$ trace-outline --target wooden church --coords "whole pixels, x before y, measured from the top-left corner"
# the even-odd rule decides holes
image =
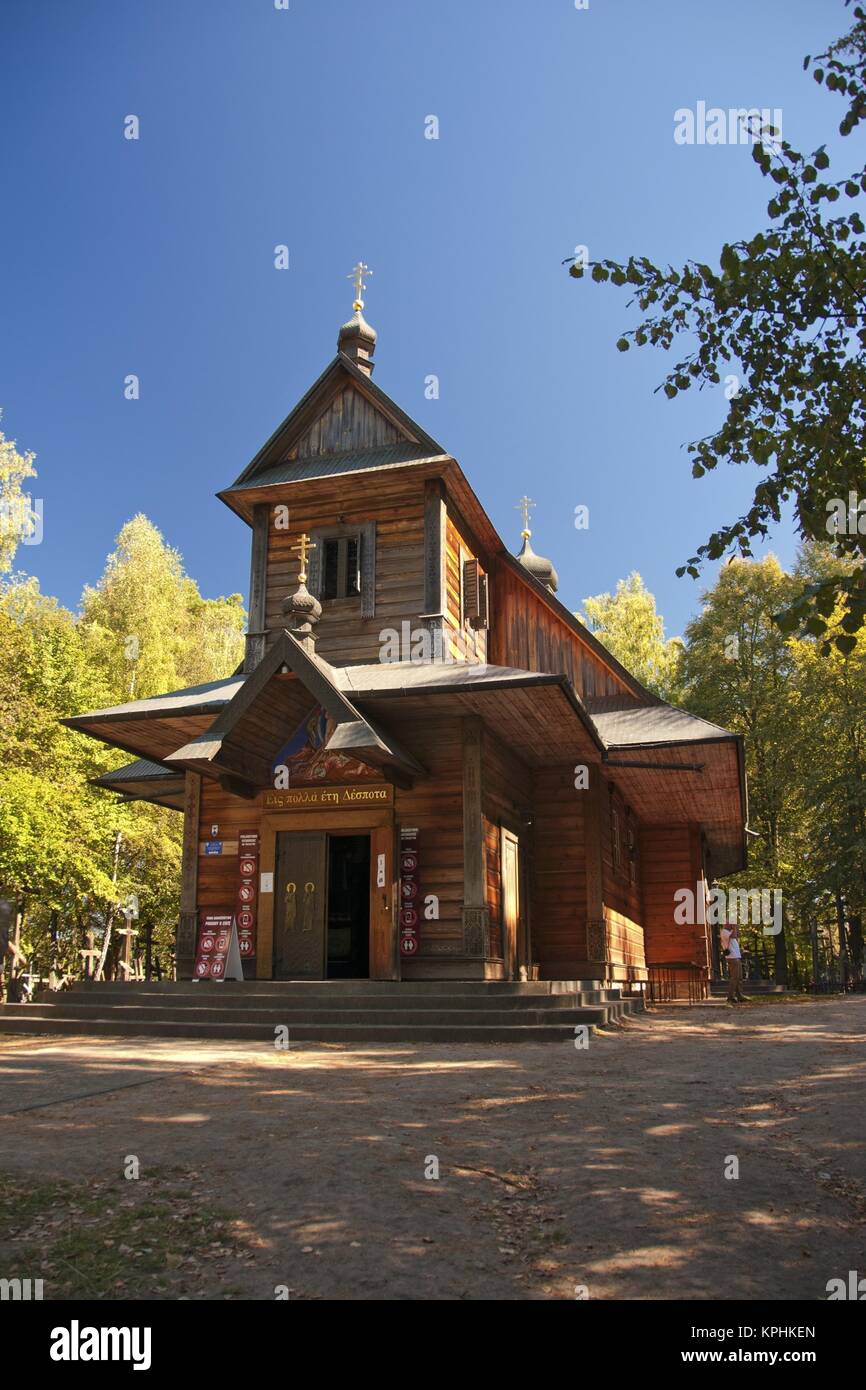
[[[373,382],[374,331],[364,319],[360,267],[353,316],[339,331],[337,355],[221,498],[251,530],[249,626],[243,667],[224,680],[70,718],[68,725],[135,756],[136,761],[97,780],[112,792],[174,808],[184,815],[181,909],[176,942],[177,979],[221,978],[233,939],[245,979],[599,980],[637,990],[651,968],[676,963],[705,980],[712,960],[706,925],[676,925],[674,892],[743,868],[746,804],[743,751],[739,737],[662,702],[630,675],[558,598],[556,570],[532,550],[526,512],[521,554],[508,551],[456,460]]]

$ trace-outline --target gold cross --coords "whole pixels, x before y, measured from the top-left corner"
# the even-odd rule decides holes
[[[347,278],[354,280],[355,290],[355,298],[353,304],[354,311],[360,312],[364,306],[363,294],[365,288],[364,279],[374,274],[365,263],[359,261]]]
[[[516,505],[516,509],[522,511],[523,517],[523,525],[522,536],[528,538],[531,534],[529,527],[530,513],[530,509],[537,505],[528,496],[524,495]]]
[[[298,543],[290,547],[291,551],[299,554],[300,560],[299,583],[305,583],[308,577],[306,567],[308,552],[313,549],[317,548],[316,544],[311,542],[309,535],[302,533],[298,539]]]

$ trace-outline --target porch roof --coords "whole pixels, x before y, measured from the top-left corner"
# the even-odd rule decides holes
[[[132,763],[115,769],[90,780],[93,785],[120,794],[124,799],[146,801],[178,810],[183,809],[185,788],[185,776],[147,759],[139,759]]]
[[[319,703],[337,722],[328,747],[353,755],[398,781],[425,774],[422,765],[391,731],[400,727],[400,712],[420,707],[431,714],[475,714],[531,768],[581,761],[601,764],[643,824],[693,823],[705,831],[715,874],[731,873],[745,865],[743,829],[747,814],[742,739],[729,731],[664,703],[615,709],[589,710],[565,675],[462,663],[398,662],[336,667],[302,647],[287,631],[276,640],[255,672],[66,719],[69,726],[144,756],[178,778],[186,767],[213,777],[229,777],[247,796],[270,783],[273,758],[286,736]],[[126,770],[126,781],[97,783],[134,796],[148,781]]]

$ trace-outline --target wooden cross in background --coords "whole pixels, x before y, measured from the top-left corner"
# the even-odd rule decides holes
[[[528,496],[524,495],[516,505],[516,509],[521,511],[523,516],[523,526],[522,535],[528,538],[531,533],[529,528],[530,514],[530,509],[537,505]]]
[[[299,582],[304,584],[308,578],[307,569],[307,562],[308,552],[317,547],[306,533],[302,533],[298,539],[298,543],[290,547],[291,551],[299,554],[300,561]]]
[[[353,304],[353,308],[359,313],[364,307],[363,293],[365,288],[364,279],[374,274],[365,263],[359,261],[347,278],[354,280],[355,288],[355,298]]]

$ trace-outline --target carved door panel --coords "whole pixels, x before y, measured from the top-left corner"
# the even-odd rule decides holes
[[[519,851],[517,836],[503,827],[501,833],[503,951],[508,978],[513,979],[517,976],[520,915]]]
[[[394,830],[390,826],[372,830],[371,836],[371,893],[369,967],[370,979],[395,980],[400,978],[397,950],[397,904],[394,899],[399,890],[395,881]]]
[[[306,833],[285,832],[277,836],[274,915],[274,977],[286,979],[324,979],[326,975],[326,922],[327,866],[326,837],[323,833]]]

